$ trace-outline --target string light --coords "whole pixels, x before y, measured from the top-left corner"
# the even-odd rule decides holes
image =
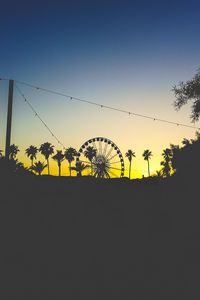
[[[32,84],[25,82],[16,80],[15,82],[19,83],[17,84],[22,84],[35,89],[50,93],[56,95],[61,96],[68,99],[81,102],[88,104],[97,106],[101,108],[103,107],[104,108],[115,111],[127,114],[130,116],[135,116],[143,118],[150,119],[154,121],[157,121],[174,125],[190,128],[198,130],[200,130],[200,128],[195,126],[175,122],[164,119],[160,119],[155,117],[150,116],[128,111],[114,107],[106,105],[102,105],[102,104],[87,100],[75,97],[59,92],[49,89],[41,87],[36,86]]]
[[[56,140],[58,144],[62,145],[63,149],[66,150],[65,146],[60,141],[52,131],[49,127],[43,120],[40,116],[36,111],[32,105],[27,99],[16,84],[15,85],[16,89],[17,87],[18,92],[30,108],[33,112],[35,114],[35,118],[36,116],[46,128],[52,136]]]
[[[9,79],[5,78],[0,78],[0,81],[9,81]]]

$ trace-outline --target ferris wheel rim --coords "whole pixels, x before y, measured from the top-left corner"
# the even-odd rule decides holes
[[[125,168],[123,156],[119,148],[111,139],[100,136],[97,137],[91,138],[84,142],[77,153],[77,159],[76,157],[77,162],[81,162],[85,163],[90,164],[91,168],[91,173],[92,175],[92,170],[95,166],[95,163],[97,166],[97,158],[102,161],[105,161],[105,165],[107,162],[107,166],[105,166],[105,171],[107,167],[108,174],[104,173],[105,177],[110,178],[109,172],[113,177],[123,177],[124,175]],[[92,146],[98,153],[95,159],[96,160],[82,160],[80,159],[81,155],[84,155],[84,151],[90,146]],[[114,164],[118,164],[116,163],[120,164],[120,168],[116,168],[112,165]],[[119,171],[119,176],[115,176],[117,175],[113,172],[115,171]],[[116,161],[112,161],[115,157],[119,159]],[[97,141],[99,143],[98,146],[98,150],[96,145]],[[110,147],[108,153],[106,152],[108,147]],[[102,148],[102,143],[104,143],[104,148]],[[111,155],[112,151],[113,153],[111,157]]]

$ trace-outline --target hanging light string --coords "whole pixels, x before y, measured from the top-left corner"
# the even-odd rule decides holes
[[[174,125],[179,126],[200,130],[200,127],[198,127],[181,123],[179,123],[171,121],[164,119],[162,119],[146,115],[140,114],[133,112],[125,110],[110,106],[83,99],[79,98],[69,95],[49,89],[33,85],[33,84],[28,83],[21,81],[16,81],[17,83],[25,85],[29,87],[56,95],[61,96],[68,99],[73,101],[77,101],[100,107],[101,109],[104,108],[114,111],[115,111],[127,114],[130,116],[135,116],[161,122],[170,124]]]
[[[63,147],[64,150],[66,150],[65,146],[64,145],[57,137],[49,127],[43,120],[37,112],[30,102],[31,101],[28,101],[24,94],[23,94],[17,85],[15,83],[15,86],[17,90],[20,95],[24,100],[24,101],[29,107],[35,115],[46,128],[48,130],[51,135],[57,142],[59,144]]]
[[[9,79],[7,78],[0,78],[0,81],[9,81]]]

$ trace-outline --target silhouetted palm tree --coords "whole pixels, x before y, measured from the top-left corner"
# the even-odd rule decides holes
[[[72,168],[71,170],[71,164],[73,160],[74,162],[75,157],[77,154],[77,152],[74,148],[70,147],[66,149],[64,155],[69,164],[70,177],[71,176],[71,172]]]
[[[9,150],[9,159],[15,159],[17,155],[17,153],[21,150],[19,150],[18,146],[15,145],[15,144],[11,144],[13,145],[10,145]]]
[[[76,161],[76,166],[75,167],[71,167],[71,170],[75,170],[77,172],[77,176],[82,176],[82,171],[86,170],[84,169],[91,167],[88,165],[86,165],[79,161],[77,163]]]
[[[173,171],[176,171],[177,163],[177,158],[178,160],[180,159],[176,157],[179,157],[179,154],[182,150],[183,149],[179,147],[179,145],[170,144],[170,147],[172,154],[171,164]]]
[[[110,175],[108,171],[109,167],[108,169],[105,165],[103,166],[104,165],[97,167],[94,172],[94,177],[99,178],[110,178]]]
[[[61,150],[57,150],[57,152],[52,158],[57,162],[59,171],[59,176],[61,176],[61,164],[64,159],[65,156],[64,155]]]
[[[196,131],[195,133],[196,137],[196,140],[200,140],[200,131]]]
[[[148,166],[148,174],[150,178],[150,168],[149,161],[152,156],[153,155],[151,151],[147,149],[147,151],[146,149],[143,153],[144,160],[147,160]]]
[[[3,156],[2,152],[4,151],[0,150],[0,158],[4,157]]]
[[[97,149],[93,148],[95,147],[89,146],[88,146],[85,151],[84,154],[85,157],[88,158],[89,162],[90,160],[91,170],[91,175],[93,175],[92,161],[94,157],[95,158],[97,153]]]
[[[190,141],[186,138],[184,138],[182,142],[182,143],[184,146],[188,146],[191,145]]]
[[[129,162],[129,178],[130,180],[131,172],[131,168],[132,158],[135,157],[135,152],[130,149],[126,152],[125,156],[128,158]]]
[[[30,158],[31,162],[31,167],[33,166],[33,162],[35,158],[36,160],[36,155],[38,151],[37,147],[36,147],[32,145],[30,147],[25,150],[25,152],[28,158]]]
[[[162,171],[160,170],[156,170],[156,176],[160,178],[162,177]]]
[[[172,150],[168,148],[167,148],[163,150],[162,155],[164,160],[162,161],[161,162],[162,167],[163,165],[162,172],[162,173],[164,177],[168,177],[170,175],[171,167],[171,161],[172,157],[173,153],[172,155]]]
[[[47,161],[48,173],[49,176],[50,174],[49,158],[50,154],[51,156],[54,152],[54,148],[53,150],[54,146],[52,145],[51,144],[51,143],[46,142],[44,143],[40,146],[39,150],[43,156],[44,156]]]
[[[23,163],[20,162],[16,159],[11,159],[7,160],[5,157],[1,157],[0,160],[0,167],[1,173],[5,175],[9,175],[13,173],[14,174],[19,174],[23,175],[26,174],[30,174],[30,172],[24,167]]]
[[[35,164],[31,167],[31,171],[32,170],[38,174],[38,175],[42,175],[40,174],[44,171],[43,170],[48,166],[46,165],[42,162],[38,161],[39,162],[35,162]]]

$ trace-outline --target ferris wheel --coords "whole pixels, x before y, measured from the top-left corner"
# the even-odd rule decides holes
[[[124,176],[124,160],[121,152],[117,145],[108,138],[100,137],[96,137],[86,141],[80,148],[77,154],[77,160],[76,160],[78,164],[82,163],[85,167],[84,172],[83,170],[84,175],[90,175],[99,178],[119,178]]]

